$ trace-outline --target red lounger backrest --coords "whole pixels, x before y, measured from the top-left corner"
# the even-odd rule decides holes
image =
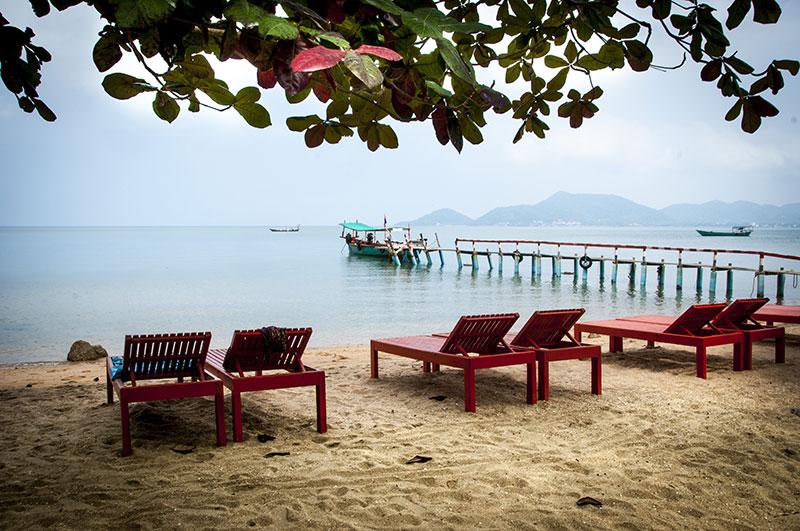
[[[584,313],[586,309],[579,308],[575,309],[535,311],[514,338],[511,345],[521,347],[538,347],[545,348],[559,344],[564,337]]]
[[[268,359],[265,356],[265,345],[263,336],[260,330],[239,330],[235,331],[223,364],[224,368],[229,371],[255,371],[281,369],[292,371],[302,370],[301,358],[312,333],[312,328],[288,328],[284,329],[286,348],[283,352],[271,352]]]
[[[770,300],[767,298],[755,298],[751,299],[737,299],[721,312],[710,323],[719,328],[732,328],[737,329],[747,322],[748,320],[752,320],[752,315]]]
[[[131,367],[135,378],[141,380],[167,378],[192,377],[202,378],[206,356],[211,342],[211,332],[182,333],[138,335],[125,335],[122,376],[124,380],[129,379]]]
[[[520,316],[516,313],[510,314],[493,314],[462,316],[448,336],[440,349],[443,353],[467,353],[488,354],[497,353],[502,340]]]
[[[663,331],[669,333],[685,335],[699,335],[704,327],[722,311],[727,305],[723,303],[714,304],[692,305],[682,314],[675,319],[672,324]]]

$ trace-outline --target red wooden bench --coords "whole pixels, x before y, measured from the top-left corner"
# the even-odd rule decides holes
[[[743,345],[743,332],[722,331],[710,326],[710,322],[725,308],[726,304],[708,304],[704,305],[693,305],[668,325],[620,319],[577,323],[574,328],[576,340],[580,342],[583,333],[594,333],[609,336],[609,351],[613,353],[623,351],[623,337],[648,341],[648,346],[652,346],[657,342],[695,347],[696,356],[696,376],[702,378],[707,378],[707,368],[706,351],[708,347],[733,344],[734,348],[734,367],[742,367]]]
[[[785,363],[785,331],[783,327],[764,326],[753,319],[753,314],[769,300],[765,298],[758,298],[754,299],[737,299],[728,306],[709,323],[709,327],[725,331],[741,331],[744,339],[741,361],[734,360],[734,371],[752,370],[752,348],[753,342],[768,339],[775,339],[775,363]],[[675,317],[652,315],[643,316],[627,317],[621,319],[626,320],[667,325],[673,323]]]
[[[115,391],[119,398],[121,411],[122,433],[122,455],[126,456],[132,453],[130,433],[129,403],[211,396],[215,396],[217,444],[221,446],[226,444],[224,413],[224,390],[221,382],[206,378],[204,368],[211,337],[211,332],[189,333],[146,335],[129,335],[125,337],[124,353],[122,359],[107,357],[107,403],[113,403]],[[144,380],[174,379],[178,382],[146,385],[138,385]]]
[[[800,324],[800,306],[766,305],[753,314],[753,318],[758,321],[764,321],[768,326],[772,326],[776,322],[791,324]]]
[[[581,344],[570,335],[569,331],[584,313],[585,309],[567,309],[565,310],[535,311],[519,332],[515,335],[507,338],[512,348],[516,350],[532,349],[536,352],[538,368],[538,399],[549,400],[549,362],[591,358],[591,384],[592,394],[601,395],[601,346]]]
[[[235,331],[229,349],[213,349],[209,352],[205,369],[207,373],[219,379],[231,392],[231,403],[233,423],[234,441],[241,442],[243,438],[241,393],[246,392],[309,386],[316,386],[317,432],[324,433],[327,429],[326,414],[325,373],[304,364],[301,359],[312,332],[312,328],[284,328],[285,342],[285,349],[266,355],[264,338],[260,330],[247,330]],[[283,372],[266,374],[263,372],[276,370]]]
[[[441,365],[462,369],[464,373],[464,406],[466,412],[476,412],[475,383],[475,371],[479,369],[525,364],[527,368],[527,403],[536,404],[536,393],[535,354],[532,350],[515,351],[506,342],[504,337],[519,317],[518,313],[462,316],[453,329],[445,338],[432,335],[403,337],[370,340],[371,358],[371,378],[378,378],[378,351],[423,361],[423,372],[437,371]]]

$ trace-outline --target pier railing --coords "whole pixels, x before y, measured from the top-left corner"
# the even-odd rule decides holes
[[[704,269],[709,271],[709,291],[712,296],[716,293],[718,272],[724,272],[726,277],[726,296],[731,299],[733,292],[734,271],[751,272],[754,276],[755,289],[759,297],[764,296],[766,276],[776,276],[776,299],[783,300],[787,276],[793,276],[796,284],[800,271],[800,256],[765,251],[734,249],[679,247],[672,246],[531,240],[457,238],[453,249],[440,246],[437,234],[434,245],[428,246],[424,237],[420,235],[421,244],[415,245],[407,240],[398,247],[393,249],[396,265],[404,258],[415,265],[421,263],[421,253],[426,256],[428,265],[432,265],[431,253],[437,253],[443,267],[445,253],[454,253],[459,270],[467,266],[478,271],[480,259],[485,258],[489,270],[494,269],[496,260],[498,269],[502,273],[504,258],[512,259],[515,274],[520,274],[520,265],[526,257],[530,263],[532,278],[542,278],[542,259],[551,261],[551,275],[555,280],[571,273],[575,281],[580,277],[586,282],[589,270],[596,262],[599,267],[599,279],[602,284],[606,277],[606,264],[611,265],[610,282],[616,286],[620,266],[627,266],[629,288],[635,288],[638,268],[639,285],[642,290],[646,289],[648,268],[656,269],[658,289],[663,291],[667,267],[676,267],[676,291],[683,291],[684,270],[694,270],[696,288],[699,293],[703,288]],[[753,266],[721,262],[723,255],[749,256],[753,258]],[[705,255],[699,262],[687,261],[686,254]],[[658,252],[662,257],[658,259],[647,259],[648,250]],[[620,256],[620,250],[637,252],[638,256]],[[793,267],[777,266],[774,261],[780,261]],[[609,256],[600,254],[604,248],[612,251]],[[572,271],[562,269],[565,262]],[[464,262],[464,257],[469,258],[469,263]]]

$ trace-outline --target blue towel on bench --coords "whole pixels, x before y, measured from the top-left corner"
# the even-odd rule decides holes
[[[124,361],[122,357],[111,357],[112,366],[111,369],[111,380],[115,380],[121,378],[122,374],[123,366]]]

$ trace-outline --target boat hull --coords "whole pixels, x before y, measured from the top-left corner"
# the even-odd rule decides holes
[[[348,245],[349,253],[352,255],[383,258],[388,259],[390,256],[389,251],[386,246],[363,243],[349,243]]]
[[[752,231],[741,232],[719,231],[704,231],[698,229],[697,231],[701,236],[712,237],[749,237]]]

